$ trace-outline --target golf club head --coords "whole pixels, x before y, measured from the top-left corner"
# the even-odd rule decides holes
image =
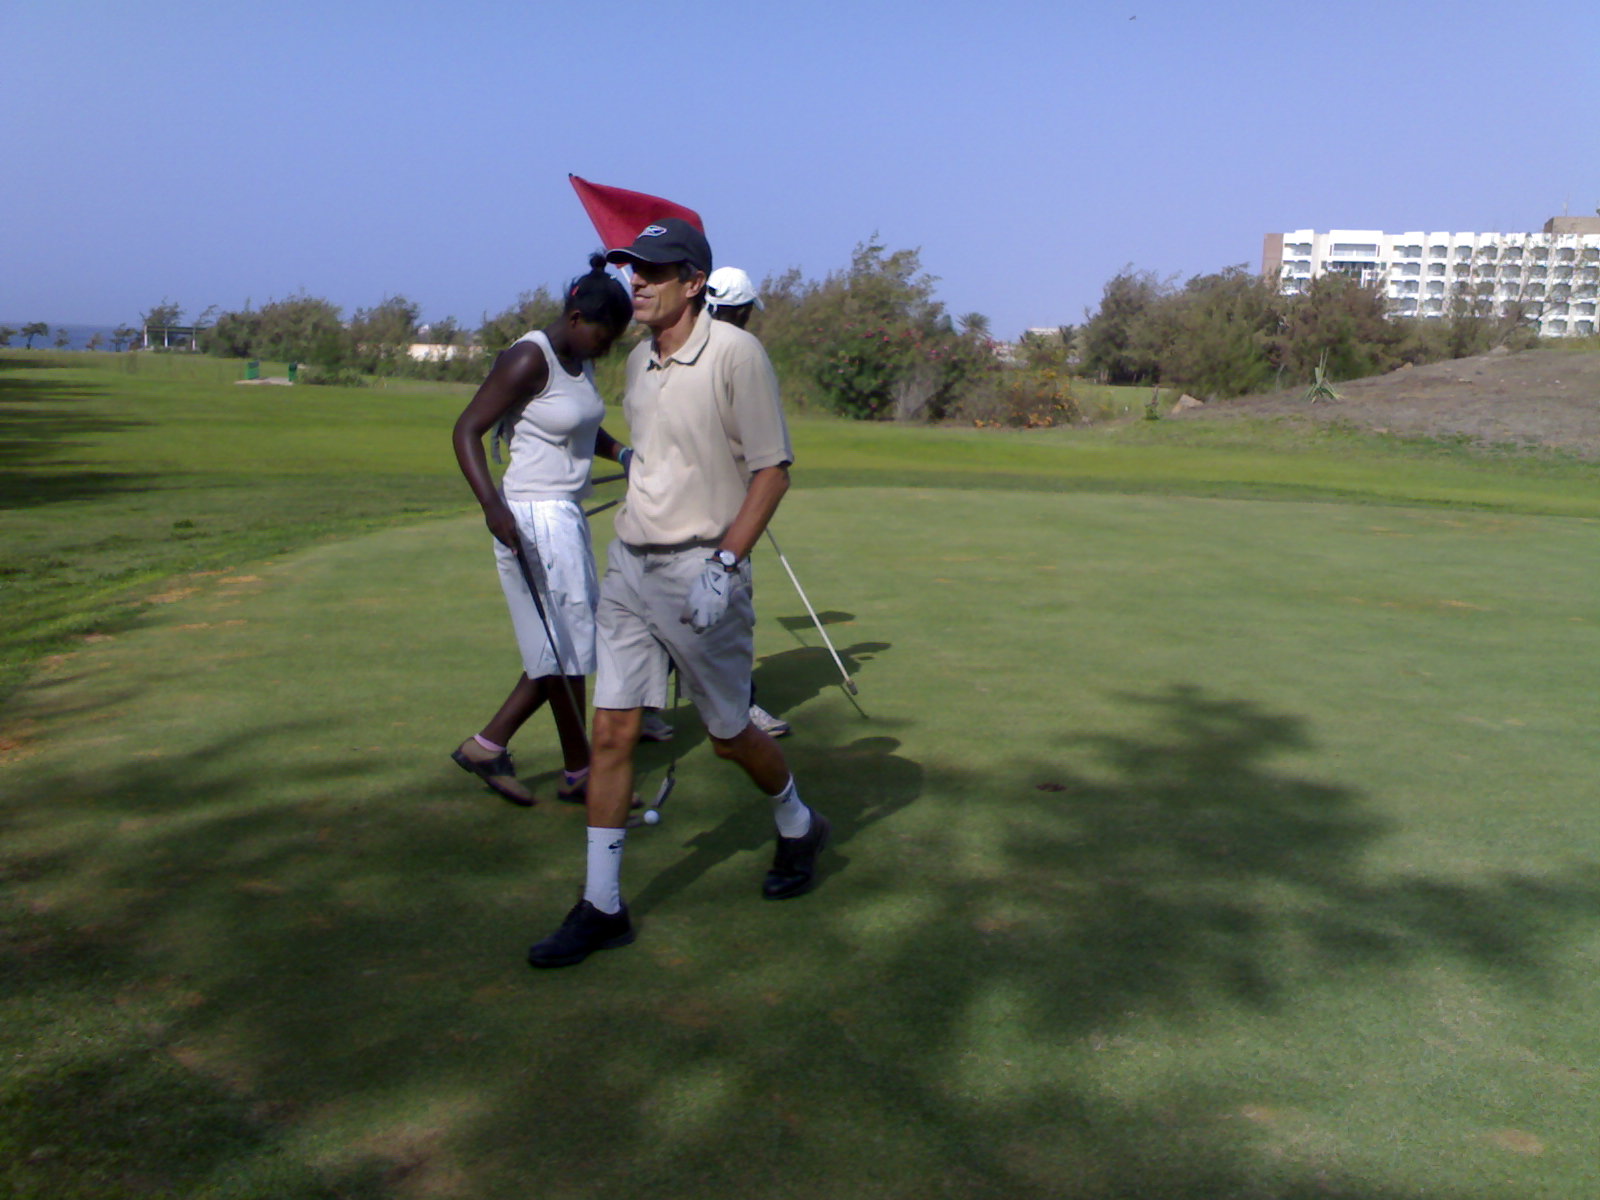
[[[859,695],[857,686],[854,680],[847,677],[844,682],[846,688],[851,695]]]
[[[669,775],[662,782],[651,804],[643,810],[628,817],[626,827],[632,829],[638,828],[642,825],[658,825],[663,818],[661,807],[675,786],[675,776]]]
[[[669,774],[662,782],[656,796],[649,807],[653,810],[659,810],[670,795],[675,786],[675,776]]]

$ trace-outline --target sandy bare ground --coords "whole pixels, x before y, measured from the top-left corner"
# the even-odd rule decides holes
[[[1556,450],[1586,459],[1600,460],[1600,354],[1544,350],[1513,354],[1499,353],[1398,370],[1384,376],[1336,384],[1341,399],[1310,404],[1304,399],[1305,388],[1209,404],[1174,416],[1180,420],[1222,420],[1246,417],[1348,423],[1367,430],[1433,438],[1463,437],[1485,446]]]

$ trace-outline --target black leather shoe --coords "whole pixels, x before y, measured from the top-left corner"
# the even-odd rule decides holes
[[[598,950],[631,944],[635,936],[625,904],[616,914],[605,914],[585,900],[581,900],[568,914],[556,932],[530,948],[528,955],[529,965],[539,968],[558,967],[577,964]]]
[[[814,882],[816,858],[828,841],[832,826],[821,813],[812,809],[810,830],[804,835],[796,838],[778,838],[772,867],[766,875],[762,890],[764,897],[770,899],[786,899],[800,895],[809,890]]]

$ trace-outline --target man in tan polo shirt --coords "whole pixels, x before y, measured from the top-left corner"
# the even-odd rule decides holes
[[[705,235],[686,222],[670,218],[646,227],[631,246],[607,256],[633,267],[633,314],[652,334],[629,355],[624,409],[635,451],[600,594],[591,769],[587,792],[588,854],[584,895],[555,932],[528,951],[531,966],[553,967],[577,964],[595,950],[628,944],[634,935],[619,880],[642,709],[665,707],[670,661],[700,713],[717,755],[735,761],[771,800],[777,832],[776,852],[761,891],[769,899],[788,899],[808,891],[831,827],[825,818],[802,803],[779,744],[749,721],[754,616],[748,556],[787,490],[792,452],[774,371],[757,338],[704,311],[704,288],[713,263]]]

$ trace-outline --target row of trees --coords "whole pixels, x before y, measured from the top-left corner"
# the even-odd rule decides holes
[[[1320,364],[1328,380],[1356,379],[1398,366],[1472,354],[1530,335],[1514,314],[1496,314],[1461,299],[1446,320],[1390,320],[1382,293],[1339,275],[1322,276],[1296,296],[1240,266],[1178,282],[1129,267],[1106,283],[1099,307],[1081,325],[1046,334],[1030,333],[1008,351],[990,337],[987,319],[975,312],[952,321],[914,249],[890,250],[877,236],[855,247],[849,267],[816,281],[791,270],[762,282],[763,308],[750,327],[764,341],[792,401],[862,419],[932,420],[958,418],[983,424],[1046,425],[1074,419],[1073,378],[1179,388],[1215,399],[1308,382]],[[321,378],[352,379],[375,373],[467,379],[482,377],[488,355],[557,318],[561,304],[550,290],[540,287],[468,331],[452,318],[422,327],[418,305],[398,294],[345,318],[338,305],[304,294],[235,312],[206,311],[197,319],[199,348],[218,355],[298,361],[320,369]],[[183,316],[180,306],[165,300],[142,316],[147,327],[175,327]],[[417,361],[407,350],[419,341],[462,348],[453,358]],[[39,322],[16,331],[0,327],[0,346],[20,331],[30,344],[49,329]],[[130,341],[136,330],[117,330]]]
[[[98,350],[108,345],[118,351],[131,344],[139,337],[139,330],[124,326],[114,330],[109,336],[100,331],[94,332],[85,343],[85,349]],[[44,322],[29,322],[18,328],[0,324],[0,347],[10,346],[12,339],[19,336],[25,339],[24,347],[32,350],[34,338],[50,336],[50,326]],[[52,345],[59,350],[70,346],[71,339],[66,327],[57,327]]]
[[[936,280],[922,271],[917,250],[890,251],[876,239],[857,246],[849,268],[812,282],[793,270],[765,281],[762,291],[765,306],[752,328],[764,340],[791,397],[858,418],[937,418],[950,415],[970,381],[994,368],[994,347],[981,316],[965,318],[959,331],[933,293]],[[548,288],[527,292],[470,331],[451,319],[421,327],[419,307],[403,295],[388,297],[346,320],[336,304],[306,294],[237,312],[223,312],[199,335],[201,349],[220,355],[302,361],[335,373],[376,373],[474,379],[486,370],[481,354],[463,353],[446,360],[417,361],[407,351],[417,341],[495,353],[530,329],[544,327],[559,315],[561,303]],[[157,314],[171,324],[178,314],[162,310]]]
[[[1237,265],[1215,274],[1196,276],[1181,286],[1145,271],[1124,270],[1105,285],[1101,305],[1080,329],[1067,331],[1083,373],[1112,384],[1166,384],[1211,397],[1229,397],[1308,382],[1323,361],[1330,381],[1380,374],[1405,363],[1415,364],[1481,353],[1499,344],[1530,345],[1536,337],[1517,312],[1499,313],[1478,299],[1460,296],[1443,319],[1390,319],[1382,292],[1335,273],[1318,277],[1303,294],[1281,295],[1275,284]]]
[[[1049,424],[1070,414],[1065,371],[1008,371],[981,313],[952,320],[935,294],[936,279],[923,271],[917,249],[891,250],[876,237],[856,246],[849,267],[816,281],[794,269],[762,282],[763,303],[750,328],[764,341],[790,401],[862,419],[928,420],[962,418],[1017,424]],[[306,294],[219,316],[199,333],[200,348],[218,355],[304,362],[316,368],[313,379],[353,380],[368,372],[474,380],[486,371],[485,359],[528,331],[555,321],[562,304],[548,288],[528,292],[469,332],[452,319],[421,327],[419,307],[403,295],[388,297],[346,320],[338,305]],[[460,347],[464,352],[450,359],[414,360],[407,348],[418,341]],[[143,316],[148,325],[175,325],[182,310],[165,301]],[[619,352],[641,333],[633,330]]]
[[[496,352],[530,329],[544,326],[560,314],[560,304],[546,288],[521,295],[516,303],[496,315],[486,315],[476,331],[463,327],[452,317],[423,326],[420,307],[404,295],[388,296],[370,308],[357,309],[348,321],[340,308],[328,300],[303,294],[256,308],[220,314],[212,325],[199,333],[201,349],[220,355],[307,362],[331,371],[469,378],[483,373],[483,365],[470,352],[430,361],[412,359],[408,347],[418,343]]]
[[[1237,265],[1181,284],[1129,268],[1106,283],[1100,306],[1082,326],[1026,335],[1005,354],[989,336],[987,320],[974,312],[953,323],[937,300],[915,250],[889,251],[876,239],[857,246],[849,269],[812,283],[793,271],[763,283],[765,309],[750,326],[764,340],[790,396],[796,393],[847,416],[874,419],[968,419],[980,424],[1049,425],[1078,418],[1072,379],[1085,377],[1112,384],[1172,386],[1214,399],[1309,383],[1320,366],[1328,381],[1358,378],[1413,364],[1479,354],[1497,345],[1531,346],[1536,336],[1518,312],[1497,312],[1478,297],[1462,296],[1444,319],[1392,320],[1382,292],[1340,275],[1322,276],[1301,294],[1282,295],[1274,282]]]

